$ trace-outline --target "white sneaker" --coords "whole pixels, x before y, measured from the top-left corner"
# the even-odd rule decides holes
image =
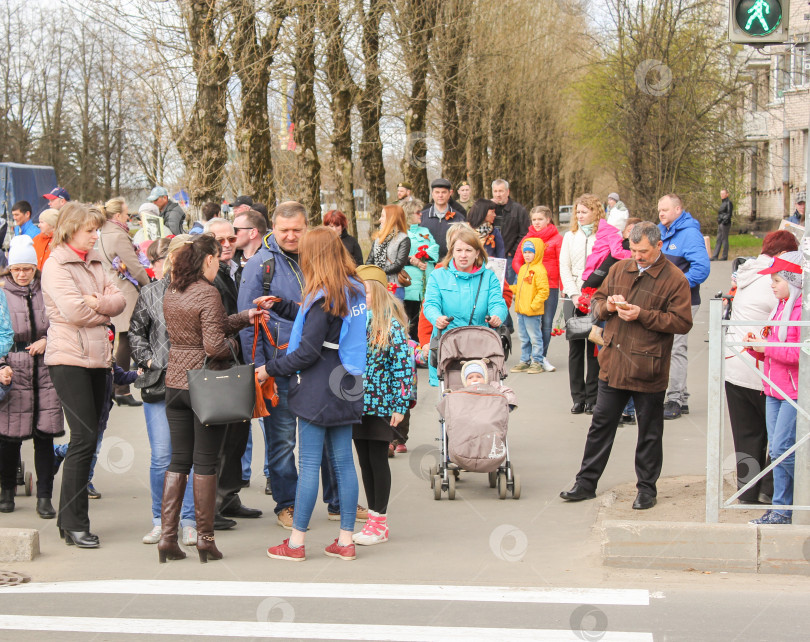
[[[548,359],[544,357],[542,363],[543,369],[547,372],[553,372],[557,369],[548,361]]]
[[[369,511],[369,518],[361,532],[354,534],[352,538],[354,543],[358,545],[370,546],[388,541],[389,533],[386,516]]]
[[[161,534],[161,525],[155,525],[149,533],[142,538],[142,542],[145,544],[156,544],[159,542]]]
[[[195,528],[190,526],[182,527],[182,544],[185,546],[196,546],[197,542],[197,532]]]

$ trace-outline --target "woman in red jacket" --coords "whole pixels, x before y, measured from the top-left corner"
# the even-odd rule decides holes
[[[546,359],[559,296],[560,279],[559,274],[559,256],[562,238],[553,222],[551,211],[547,206],[537,206],[532,209],[530,214],[531,222],[527,235],[518,244],[512,263],[513,269],[517,274],[524,262],[521,248],[525,239],[530,238],[540,238],[545,245],[545,249],[542,262],[548,274],[549,289],[549,296],[545,303],[544,313],[542,317],[542,333],[544,345],[543,352],[543,369],[547,372],[553,372],[556,368]]]

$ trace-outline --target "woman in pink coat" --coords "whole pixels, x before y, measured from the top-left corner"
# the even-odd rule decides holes
[[[768,345],[747,348],[748,353],[764,363],[764,373],[770,381],[764,380],[764,390],[766,397],[766,421],[771,461],[775,460],[795,444],[797,411],[791,400],[795,403],[798,396],[799,374],[799,348],[780,345],[786,343],[799,343],[801,329],[797,326],[766,326],[762,334]],[[787,252],[774,258],[771,266],[759,272],[762,274],[771,274],[772,290],[779,302],[769,318],[774,321],[788,320],[795,321],[801,320],[802,294],[802,272],[800,251]],[[793,504],[794,453],[793,452],[773,469],[774,487],[772,505],[789,506]],[[792,510],[769,510],[761,517],[751,522],[758,524],[790,524],[792,520]],[[746,338],[747,342],[762,341],[750,332]]]

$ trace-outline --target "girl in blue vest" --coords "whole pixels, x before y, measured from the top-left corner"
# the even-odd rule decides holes
[[[273,302],[269,297],[260,297],[253,302],[267,309],[272,306],[275,312],[283,317],[295,319],[286,355],[265,363],[267,376],[291,376],[288,397],[288,409],[298,418],[299,472],[291,537],[281,544],[267,549],[270,558],[302,562],[305,558],[304,539],[318,493],[320,467],[324,445],[337,478],[341,515],[339,537],[325,549],[326,555],[347,560],[355,560],[355,547],[352,540],[359,491],[352,450],[352,425],[360,422],[363,412],[363,375],[366,365],[366,307],[364,286],[358,278],[354,262],[335,233],[326,227],[318,227],[306,234],[299,244],[299,261],[305,281],[302,306],[287,300]]]
[[[367,335],[368,355],[365,373],[364,410],[362,421],[354,426],[353,435],[369,508],[368,519],[362,531],[353,535],[354,543],[362,545],[372,545],[388,541],[387,510],[391,487],[391,474],[388,461],[389,445],[394,438],[402,436],[397,429],[401,424],[409,407],[413,378],[412,353],[409,347],[407,333],[408,322],[403,305],[387,289],[388,281],[385,272],[376,266],[362,266],[357,272],[365,282],[368,313]]]

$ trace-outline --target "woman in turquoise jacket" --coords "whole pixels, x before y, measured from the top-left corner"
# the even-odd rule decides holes
[[[444,261],[445,267],[433,271],[428,279],[424,308],[424,314],[434,327],[432,337],[439,331],[467,325],[499,327],[509,312],[504,301],[502,287],[494,272],[486,268],[487,255],[476,232],[467,226],[460,226],[453,235]],[[430,383],[434,386],[439,385],[435,367],[430,366]]]
[[[408,260],[409,264],[404,267],[411,279],[411,285],[405,288],[404,299],[404,305],[409,323],[409,335],[413,340],[418,341],[417,330],[420,308],[425,295],[426,283],[438,259],[439,247],[429,230],[421,225],[421,213],[419,209],[413,208],[409,215],[409,225],[408,234],[411,244],[410,254]]]

